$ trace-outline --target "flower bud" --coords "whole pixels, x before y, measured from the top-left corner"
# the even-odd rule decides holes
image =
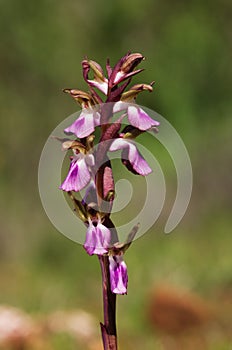
[[[108,81],[105,77],[101,66],[96,62],[92,60],[88,60],[86,59],[82,61],[83,73],[84,78],[87,83],[88,83],[90,87],[94,87],[98,89],[106,95],[107,95],[108,87]],[[94,79],[90,80],[88,76],[90,69],[92,69],[94,74]]]
[[[95,103],[91,95],[87,93],[80,90],[75,89],[71,89],[67,88],[62,90],[64,91],[63,92],[70,94],[74,99],[77,102],[83,107],[81,108],[88,108],[94,105],[95,105]]]
[[[70,149],[77,150],[77,151],[85,154],[86,153],[86,149],[82,143],[78,141],[74,140],[75,141],[71,140],[70,140],[68,141],[63,142],[62,147],[63,150],[66,151]]]
[[[91,69],[93,70],[95,78],[99,78],[100,80],[105,81],[105,79],[102,68],[98,63],[92,60],[89,60],[88,63]]]
[[[126,58],[125,56],[125,60],[121,67],[121,71],[125,73],[129,73],[133,71],[136,66],[144,59],[144,56],[139,53],[132,53],[134,54],[129,54]]]
[[[133,54],[128,53],[118,61],[118,62],[114,68],[111,75],[109,80],[109,84],[111,88],[114,86],[127,79],[130,78],[136,74],[140,73],[143,69],[139,69],[135,71],[134,72],[135,67],[145,58],[139,53],[131,53]]]
[[[127,91],[122,94],[121,99],[122,101],[127,102],[132,101],[136,98],[139,93],[143,91],[147,91],[152,92],[153,90],[153,86],[152,88],[153,83],[149,84],[137,84],[131,87],[130,90]]]

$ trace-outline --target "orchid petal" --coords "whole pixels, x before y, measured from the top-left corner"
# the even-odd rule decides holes
[[[93,167],[95,164],[95,159],[93,154],[89,154],[85,155],[85,161],[88,166]]]
[[[82,204],[87,204],[89,206],[97,205],[97,199],[96,188],[95,184],[93,180],[91,180],[87,188],[84,196],[82,200]]]
[[[135,106],[129,106],[128,109],[128,119],[131,124],[132,125],[141,130],[148,130],[152,127],[160,125],[158,124],[160,123],[154,120],[143,110],[139,107]]]
[[[88,136],[92,133],[94,132],[95,125],[96,126],[100,124],[100,116],[98,112],[95,112],[90,110],[86,110],[81,113],[79,118],[70,126],[64,130],[67,133],[71,133],[75,134],[78,138],[83,138]]]
[[[122,71],[118,71],[115,76],[113,83],[116,84],[118,84],[121,80],[121,79],[125,78],[126,74],[126,73]]]
[[[138,70],[130,72],[131,73],[124,73],[121,71],[117,73],[114,81],[114,85],[116,85],[129,78],[130,78],[135,75],[143,71],[145,69],[138,69]]]
[[[102,255],[108,252],[107,248],[108,250],[110,243],[111,235],[110,230],[99,222],[95,227],[92,222],[89,220],[89,226],[87,230],[85,244],[84,242],[84,247],[88,254],[91,255],[95,254],[100,255]]]
[[[90,182],[91,176],[87,165],[85,161],[85,158],[82,158],[77,161],[79,168],[79,170],[77,174],[77,180],[76,178],[77,186],[77,191],[79,191],[85,187]]]
[[[126,294],[127,292],[128,277],[127,272],[127,267],[123,259],[122,255],[117,255],[113,256],[109,256],[109,261],[110,281],[111,289],[112,293],[119,294]]]
[[[114,151],[122,149],[123,150],[122,154],[122,158],[126,161],[124,162],[129,162],[129,163],[132,168],[136,173],[144,176],[147,175],[152,172],[152,170],[136,148],[135,144],[130,141],[129,141],[125,139],[119,138],[115,140],[114,140],[111,145],[109,149],[109,151]]]
[[[103,81],[91,80],[87,80],[88,84],[93,87],[95,87],[105,94],[106,96],[108,92],[108,80]]]
[[[79,169],[78,165],[76,161],[72,161],[70,165],[70,168],[68,174],[66,178],[60,187],[60,189],[61,189],[68,192],[69,191],[77,191],[77,184],[76,182],[77,176]]]
[[[60,187],[60,189],[61,189],[68,192],[69,191],[73,191],[77,192],[84,188],[89,182],[90,180],[90,173],[83,157],[82,158],[76,159],[71,162],[69,172],[66,178]]]
[[[114,102],[113,109],[113,113],[117,113],[125,110],[128,108],[128,103],[120,101],[119,101],[115,103]]]

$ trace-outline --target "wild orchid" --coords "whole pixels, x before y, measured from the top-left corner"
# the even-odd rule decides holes
[[[126,264],[124,260],[124,256],[138,230],[138,226],[134,227],[123,242],[118,242],[117,231],[110,217],[115,196],[115,186],[110,157],[111,153],[120,150],[122,162],[133,174],[145,176],[153,171],[137,148],[134,139],[142,133],[152,129],[156,131],[159,123],[151,118],[135,101],[138,94],[143,91],[151,92],[153,83],[147,84],[137,84],[126,90],[134,75],[140,73],[143,69],[135,69],[145,57],[139,53],[127,53],[112,68],[108,59],[106,65],[106,77],[101,66],[94,61],[86,58],[82,62],[83,76],[88,86],[89,91],[85,92],[75,89],[63,89],[83,108],[79,118],[70,125],[66,127],[64,131],[66,135],[72,135],[72,139],[64,139],[62,145],[64,151],[71,150],[70,167],[60,189],[68,193],[74,204],[75,211],[86,227],[86,236],[84,244],[84,248],[89,255],[97,255],[101,265],[102,275],[104,313],[104,324],[101,324],[102,337],[105,350],[117,349],[117,340],[115,314],[116,294],[127,294],[128,276]],[[86,191],[83,199],[79,200],[76,194],[82,190]],[[123,126],[124,119],[127,118],[129,125]]]

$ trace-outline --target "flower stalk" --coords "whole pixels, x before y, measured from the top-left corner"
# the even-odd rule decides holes
[[[116,319],[116,294],[112,293],[110,285],[109,265],[109,261],[107,256],[98,256],[101,268],[102,276],[102,282],[103,302],[104,324],[100,323],[101,329],[102,337],[104,348],[104,350],[117,350],[117,342]]]

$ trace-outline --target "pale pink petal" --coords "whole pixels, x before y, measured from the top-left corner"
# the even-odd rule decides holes
[[[86,233],[86,237],[84,245],[84,248],[89,255],[93,255],[96,243],[96,233],[95,226],[90,221],[90,225],[89,225]]]
[[[118,113],[118,112],[126,110],[128,107],[128,103],[121,101],[117,101],[119,102],[115,102],[113,106],[113,113]]]
[[[147,175],[152,172],[152,170],[149,166],[145,160],[141,155],[137,149],[134,143],[132,143],[132,141],[125,140],[127,139],[117,138],[119,139],[114,140],[111,145],[109,149],[109,151],[115,151],[120,149],[123,150],[122,155],[123,160],[125,161],[126,166],[128,161],[129,163],[132,168],[136,173],[144,176]]]
[[[116,84],[118,84],[121,80],[122,79],[125,77],[126,77],[126,73],[121,71],[118,71],[115,76],[113,83]]]
[[[131,104],[128,108],[128,119],[131,124],[132,125],[137,128],[144,131],[147,130],[148,130],[152,127],[160,125],[158,124],[160,123],[154,120],[143,110],[139,107],[137,106],[131,106]]]
[[[85,161],[85,158],[80,158],[77,162],[79,167],[79,171],[78,171],[76,180],[77,184],[76,188],[78,189],[75,191],[79,191],[85,187],[89,182],[91,178],[91,176],[87,165]]]
[[[63,191],[77,191],[77,181],[76,183],[77,176],[79,169],[78,165],[76,161],[72,161],[70,165],[70,168],[68,174],[66,178],[60,187]]]
[[[97,199],[96,188],[95,184],[93,180],[91,180],[87,188],[84,196],[82,200],[82,204],[86,204],[90,206],[97,206]]]
[[[93,167],[95,164],[95,159],[93,154],[89,154],[85,155],[85,161],[88,166]]]
[[[104,249],[108,249],[110,247],[111,233],[109,229],[107,227],[100,223],[98,223],[97,228],[97,229],[99,240],[100,245],[96,247],[99,248],[103,247]]]
[[[60,189],[61,189],[68,192],[69,191],[73,191],[77,192],[84,188],[89,182],[90,180],[90,173],[83,157],[79,159],[76,159],[71,162],[70,167],[68,174],[66,178],[60,187]]]
[[[78,138],[83,138],[88,136],[92,133],[94,132],[95,126],[99,125],[100,122],[99,113],[90,110],[86,110],[81,113],[79,117],[71,126],[67,127],[64,131],[67,133],[71,133],[75,134]]]
[[[114,256],[109,256],[109,263],[110,279],[111,289],[112,293],[119,294],[126,294],[127,292],[128,277],[127,272],[127,267],[123,259],[122,255],[118,255]]]
[[[100,81],[92,80],[87,80],[90,86],[96,87],[97,88],[106,95],[107,95],[108,91],[108,80],[102,81],[98,82]]]
[[[96,227],[89,219],[89,226],[87,230],[85,244],[84,242],[84,247],[88,254],[91,255],[95,254],[100,255],[102,255],[108,252],[107,248],[108,249],[110,245],[111,235],[110,230],[99,222]]]

